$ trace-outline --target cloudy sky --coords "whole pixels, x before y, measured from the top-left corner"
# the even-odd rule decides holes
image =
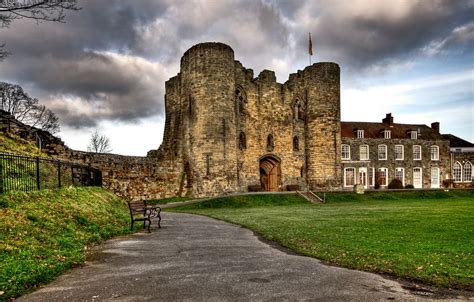
[[[193,44],[209,41],[222,41],[234,48],[235,58],[257,74],[264,69],[274,70],[280,83],[286,82],[289,74],[308,65],[307,36],[310,31],[313,38],[313,61],[333,61],[341,65],[341,95],[342,121],[379,121],[390,111],[395,118],[395,122],[429,124],[439,120],[442,133],[451,133],[474,142],[474,1],[408,0],[295,1],[291,0],[202,0],[155,0],[86,0],[79,2],[83,10],[67,13],[66,23],[36,23],[30,20],[17,20],[7,29],[0,29],[0,41],[13,54],[0,64],[0,81],[19,84],[32,96],[38,98],[58,115],[61,121],[61,138],[72,148],[85,150],[91,133],[95,127],[111,138],[113,153],[144,156],[149,149],[157,149],[162,139],[164,123],[164,81],[178,73],[180,56]]]

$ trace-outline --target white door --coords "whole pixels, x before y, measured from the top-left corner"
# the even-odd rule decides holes
[[[414,188],[421,188],[423,187],[422,176],[422,169],[420,168],[414,168],[413,171],[413,184]]]
[[[367,183],[367,168],[359,168],[359,184],[362,184],[366,190],[368,188]]]
[[[435,167],[432,167],[431,170],[431,188],[439,188],[440,186],[439,172],[439,168]]]

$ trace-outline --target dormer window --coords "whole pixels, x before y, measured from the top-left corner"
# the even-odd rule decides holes
[[[391,137],[391,130],[384,130],[384,138],[386,139],[390,139]]]
[[[357,138],[362,139],[360,138],[364,138],[364,130],[357,130]]]
[[[412,130],[411,133],[411,139],[412,139],[416,140],[418,135],[418,132],[414,130]]]

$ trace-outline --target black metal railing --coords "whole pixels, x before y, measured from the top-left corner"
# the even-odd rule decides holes
[[[100,170],[85,165],[45,158],[11,154],[7,153],[0,153],[0,194],[10,191],[29,191],[45,189],[50,189],[73,186],[102,186],[102,175]]]

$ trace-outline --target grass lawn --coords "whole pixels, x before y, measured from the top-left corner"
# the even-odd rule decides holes
[[[127,205],[125,201],[107,190],[88,187],[90,188],[70,188],[58,190],[44,190],[26,193],[20,192],[12,192],[0,196],[0,301],[6,301],[35,289],[38,285],[47,283],[72,266],[80,264],[84,261],[88,250],[87,246],[97,243],[116,235],[130,233],[129,228],[130,219]]]
[[[372,192],[361,195],[350,193],[337,193],[327,194],[327,205],[315,205],[308,203],[296,195],[254,195],[220,198],[193,205],[170,209],[174,211],[201,214],[238,224],[254,230],[268,239],[275,241],[300,253],[345,267],[388,274],[398,277],[441,287],[474,290],[474,191],[393,192]]]

